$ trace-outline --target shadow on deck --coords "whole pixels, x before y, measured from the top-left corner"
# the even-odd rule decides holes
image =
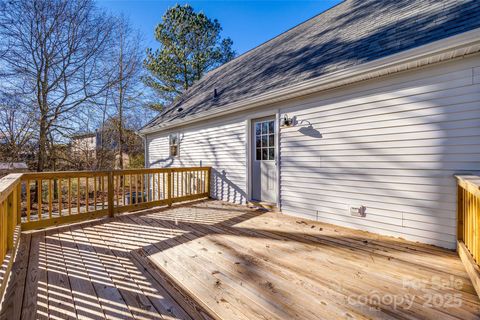
[[[390,319],[472,319],[480,316],[480,302],[458,256],[453,252],[430,246],[276,214],[260,211],[216,201],[202,201],[169,208],[159,208],[103,220],[39,232],[23,234],[1,314],[2,319],[211,319],[360,319],[367,318]]]

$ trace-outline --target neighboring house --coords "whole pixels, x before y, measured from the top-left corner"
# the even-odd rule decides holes
[[[86,156],[90,158],[96,158],[97,147],[99,146],[99,135],[97,131],[95,132],[91,132],[78,134],[71,136],[71,151],[76,155],[82,156]]]
[[[102,136],[102,130],[95,130],[95,132],[91,132],[76,134],[71,137],[70,148],[73,155],[82,161],[93,166],[100,161],[102,156],[109,159],[107,163],[114,163],[114,168],[119,168],[120,162],[120,156],[118,150],[118,138],[116,132],[112,132],[110,128],[104,130]],[[123,160],[122,158],[124,168],[130,167],[131,157],[137,156],[138,154],[143,155],[143,143],[133,130],[125,129],[124,134]]]
[[[24,162],[0,162],[0,177],[2,177],[8,174],[13,173],[27,172],[28,170],[28,165]]]
[[[181,96],[179,100],[140,131],[146,138],[146,165],[150,167],[185,166],[212,166],[212,197],[238,203],[254,200],[272,202],[284,213],[321,221],[453,248],[456,244],[456,190],[455,173],[479,173],[480,166],[480,1],[346,1],[282,34],[209,73]]]

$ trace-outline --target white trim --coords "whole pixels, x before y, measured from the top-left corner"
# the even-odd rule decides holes
[[[248,115],[246,122],[247,122],[247,133],[246,137],[247,159],[246,165],[247,167],[246,172],[247,174],[246,179],[247,183],[246,184],[247,190],[246,190],[248,201],[252,201],[252,192],[253,188],[252,184],[253,180],[252,177],[253,171],[252,167],[253,163],[252,158],[256,155],[252,151],[254,148],[254,137],[252,133],[253,129],[253,120],[259,120],[265,118],[274,118],[275,128],[275,151],[276,173],[276,188],[275,201],[274,201],[278,209],[279,199],[280,199],[279,192],[279,176],[280,166],[278,161],[279,147],[279,117],[280,109],[276,109],[257,113]]]
[[[281,135],[280,126],[280,117],[281,119],[280,109],[277,109],[275,114],[276,118],[275,125],[275,150],[276,172],[276,205],[278,210],[281,210],[280,203],[280,196],[281,198],[280,187],[281,160],[280,155],[280,133]]]
[[[251,158],[252,155],[251,150],[251,139],[252,141],[251,132],[251,127],[252,123],[251,119],[246,119],[245,123],[246,127],[245,129],[246,131],[246,135],[245,137],[246,141],[245,145],[246,151],[246,169],[245,167],[246,173],[246,187],[247,201],[251,201],[252,197],[252,184],[251,173],[252,171],[251,167],[252,163]]]
[[[218,108],[215,113],[206,114],[201,112],[184,119],[180,119],[151,128],[140,130],[141,134],[147,134],[166,130],[176,126],[185,125],[195,122],[257,107],[329,89],[365,80],[379,77],[384,75],[416,68],[427,65],[457,58],[480,51],[480,27],[473,30],[395,54],[373,61],[369,62],[313,79],[309,80],[287,87],[274,90]]]

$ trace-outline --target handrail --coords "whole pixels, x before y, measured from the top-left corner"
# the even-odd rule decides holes
[[[463,241],[465,245],[470,251],[475,260],[478,264],[480,257],[480,206],[478,205],[480,201],[480,177],[471,175],[467,176],[456,176],[458,184],[458,212],[457,237],[459,241]]]
[[[480,297],[480,177],[472,175],[456,176],[458,184],[457,191],[457,251],[468,273],[477,292]]]
[[[3,295],[6,287],[16,251],[19,242],[20,222],[20,193],[21,195],[20,182],[21,174],[10,174],[0,179],[0,258],[2,262],[0,276],[0,299]]]
[[[154,207],[161,205],[172,205],[173,203],[210,197],[210,167],[192,167],[190,168],[169,168],[135,169],[107,171],[83,171],[27,173],[11,174],[0,179],[0,258],[2,262],[0,273],[0,301],[3,296],[10,274],[22,230],[36,229],[65,223],[83,221],[123,212]]]
[[[80,171],[25,173],[21,175],[22,193],[22,229],[27,230],[40,228],[67,223],[93,219],[124,212],[148,208],[155,206],[168,205],[178,202],[209,197],[210,191],[210,167],[189,167],[187,168],[150,168],[104,171]]]

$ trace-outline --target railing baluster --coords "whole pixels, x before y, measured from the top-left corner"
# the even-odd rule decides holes
[[[140,186],[141,192],[140,201],[138,202],[143,202],[144,196],[145,196],[144,183],[144,179],[145,175],[144,174],[140,174]]]
[[[147,200],[148,202],[152,201],[151,196],[150,188],[151,189],[150,175],[151,174],[147,173]]]
[[[27,217],[27,222],[31,221],[30,220],[31,210],[31,193],[30,186],[31,188],[30,181],[31,180],[27,180],[26,183],[26,203],[27,209],[26,207]]]
[[[172,173],[173,172],[169,170],[167,174],[167,202],[168,206],[171,206],[172,204],[172,190],[173,192],[172,184],[173,178]]]
[[[37,182],[37,199],[38,197],[37,204],[37,218],[40,222],[42,219],[43,212],[42,203],[42,179],[38,179]]]
[[[62,178],[58,179],[58,188],[57,192],[58,204],[58,208],[59,216],[62,216],[62,203],[63,199],[62,186]]]
[[[100,177],[101,189],[101,194],[102,210],[106,209],[105,208],[105,180],[104,182],[105,177],[103,175]]]
[[[52,217],[52,204],[53,200],[52,199],[52,179],[48,179],[48,213],[50,220]]]
[[[94,182],[93,186],[94,188],[94,211],[98,210],[97,209],[97,182],[98,178],[96,175],[93,180]]]
[[[195,171],[194,173],[193,186],[194,190],[192,192],[193,194],[197,194],[199,193],[198,182],[199,178],[198,177],[201,172],[199,171]]]
[[[126,175],[123,175],[123,173],[120,177],[120,186],[122,190],[122,205],[125,205],[125,189],[126,179]]]
[[[158,196],[158,200],[164,200],[163,182],[164,180],[164,173],[159,172],[158,175],[158,191],[157,189]]]
[[[71,188],[72,190],[71,178],[68,178],[68,215],[71,215]]]
[[[108,204],[108,213],[110,217],[114,217],[114,185],[113,172],[109,172],[108,176],[107,176],[108,200],[107,198]]]
[[[156,182],[155,181],[155,173],[152,173],[151,182],[151,189],[152,187],[151,196],[151,200],[153,201],[157,200],[154,198],[156,198],[156,194],[155,190],[156,192],[155,186]],[[150,179],[149,180],[150,182]],[[149,193],[150,195],[150,192]]]
[[[116,176],[115,177],[115,181],[116,189],[115,187],[116,202],[116,206],[119,206],[119,190],[120,186],[119,182],[120,180],[118,175]]]
[[[80,212],[80,183],[81,181],[79,176],[77,179],[77,214],[81,213]]]
[[[85,191],[85,200],[86,212],[89,212],[89,179],[88,177],[89,176],[85,177],[86,184]]]
[[[134,177],[135,177],[134,183],[135,181],[135,203],[138,203],[138,177],[135,173]]]
[[[132,190],[133,186],[132,175],[131,173],[129,176],[129,196],[130,200],[129,204],[133,204],[133,199]]]
[[[16,199],[16,195],[15,197],[16,192],[12,192],[7,198],[7,216],[6,214],[7,220],[7,226],[6,224],[7,232],[7,250],[11,250],[13,247],[14,228],[16,224],[16,219],[14,211],[14,207],[17,205],[14,206],[14,202]]]
[[[162,176],[162,185],[163,199],[166,200],[167,200],[167,196],[166,192],[167,192],[166,184],[166,180],[168,176],[168,174],[163,173]]]

